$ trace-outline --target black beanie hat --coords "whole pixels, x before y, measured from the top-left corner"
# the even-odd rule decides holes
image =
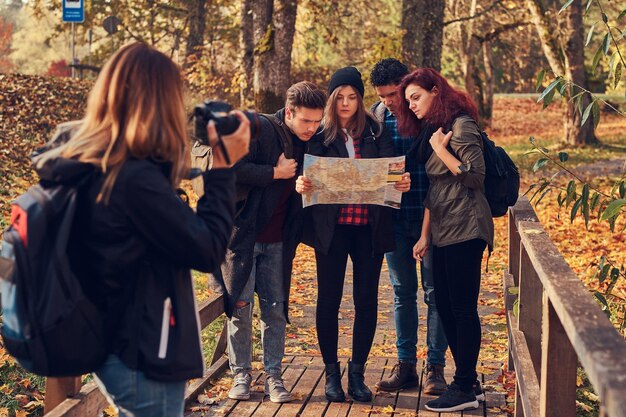
[[[345,67],[336,71],[331,77],[328,88],[328,92],[329,96],[337,87],[344,85],[348,85],[354,87],[357,92],[363,97],[364,95],[364,84],[361,77],[361,73],[354,67]]]

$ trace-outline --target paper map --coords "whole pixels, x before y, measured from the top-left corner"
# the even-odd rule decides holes
[[[304,158],[303,175],[312,182],[313,191],[303,196],[303,207],[318,204],[371,204],[387,206],[399,209],[402,193],[394,189],[394,183],[399,180],[405,169],[405,157],[366,159],[318,157],[306,154]]]

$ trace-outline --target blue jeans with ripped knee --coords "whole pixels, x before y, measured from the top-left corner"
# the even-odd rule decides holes
[[[235,308],[232,317],[227,323],[228,339],[228,353],[231,371],[235,374],[243,371],[250,372],[252,357],[252,316],[255,291],[258,295],[261,314],[261,332],[264,369],[267,374],[281,374],[281,363],[284,355],[285,343],[286,318],[284,310],[284,304],[287,300],[288,294],[284,294],[283,287],[283,258],[282,242],[274,243],[262,243],[257,242],[254,247],[253,266],[249,279],[238,300],[249,304],[241,308]]]

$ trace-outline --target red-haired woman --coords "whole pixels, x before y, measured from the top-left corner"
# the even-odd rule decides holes
[[[482,390],[477,380],[476,366],[480,348],[481,330],[477,307],[481,275],[481,265],[484,249],[493,247],[493,220],[484,192],[485,166],[481,133],[476,121],[478,110],[467,94],[450,86],[446,79],[433,69],[421,68],[406,76],[399,85],[400,93],[406,100],[399,110],[399,131],[406,136],[416,136],[424,122],[438,129],[427,143],[422,144],[418,157],[425,164],[430,186],[425,202],[426,207],[421,237],[413,248],[415,258],[420,261],[429,249],[432,234],[434,282],[436,303],[455,362],[456,369],[453,382],[440,397],[426,403],[426,408],[433,411],[448,412],[478,407],[478,399],[482,399]]]

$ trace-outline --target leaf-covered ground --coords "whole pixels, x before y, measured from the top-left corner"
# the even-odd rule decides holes
[[[56,124],[81,117],[90,84],[63,79],[0,74],[0,229],[7,225],[10,212],[10,202],[36,180],[28,161],[28,155],[47,140]],[[623,233],[611,233],[606,225],[591,223],[589,232],[576,220],[573,228],[564,212],[559,219],[555,198],[547,197],[536,209],[544,226],[572,268],[590,289],[601,287],[594,278],[592,265],[604,252],[620,263],[625,262],[626,246]],[[542,111],[532,98],[496,97],[493,128],[489,132],[491,137],[508,149],[522,168],[532,166],[534,160],[526,159],[521,155],[530,148],[528,137],[532,135],[551,148],[564,148],[557,143],[562,125],[561,113],[556,106]],[[481,362],[506,362],[506,338],[501,281],[506,262],[506,219],[496,219],[496,247],[491,259],[489,271],[483,278],[480,305],[484,329]],[[312,324],[316,293],[314,256],[309,249],[301,247],[296,258],[291,297],[292,305],[291,315],[293,323],[288,329],[287,353],[317,353],[316,335]],[[0,344],[0,416],[34,416],[42,414],[43,380],[26,373],[10,359]],[[626,119],[611,115],[603,115],[597,134],[608,146],[580,149],[566,149],[572,158],[569,163],[575,165],[597,163],[587,174],[590,178],[606,176],[601,164],[606,159],[623,159],[626,155]],[[391,287],[384,273],[380,285],[379,329],[371,355],[395,356]],[[580,413],[593,412],[594,394],[583,386],[585,379],[581,377]],[[513,376],[499,369],[489,370],[500,375],[497,383],[489,387],[495,390],[511,390]],[[347,308],[343,313],[339,331],[350,336],[353,313]],[[223,380],[205,394],[211,396],[225,396],[229,380]],[[214,334],[220,327],[219,323],[202,334],[209,352],[214,341]],[[203,298],[207,297],[205,277],[197,273],[198,295]],[[523,171],[523,190],[537,177]],[[626,299],[626,290],[621,282],[616,291]],[[425,327],[421,325],[419,338],[423,343]],[[426,348],[422,346],[419,353],[424,358]],[[340,353],[348,354],[348,343]],[[422,305],[420,313],[422,319],[426,309]],[[609,180],[598,178],[601,183]],[[350,337],[343,337],[347,344]],[[346,295],[346,306],[350,297]]]

